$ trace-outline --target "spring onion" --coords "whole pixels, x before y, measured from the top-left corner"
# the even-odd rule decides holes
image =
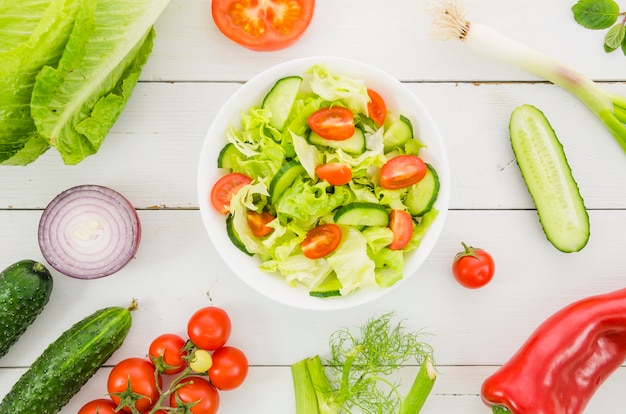
[[[526,45],[509,38],[502,33],[487,25],[470,21],[466,19],[462,0],[443,0],[431,4],[431,12],[433,19],[431,35],[440,40],[458,38],[472,50],[483,55],[506,62],[525,70],[553,83],[574,95],[594,113],[605,124],[624,151],[626,151],[626,97],[608,91],[581,73],[565,65],[551,57]]]

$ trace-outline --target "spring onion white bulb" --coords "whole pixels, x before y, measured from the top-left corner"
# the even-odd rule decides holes
[[[592,111],[605,124],[625,152],[626,150],[626,98],[606,90],[583,74],[563,64],[554,58],[510,38],[495,29],[484,24],[472,22],[466,19],[463,5],[461,0],[435,0],[430,6],[430,11],[433,21],[431,34],[435,38],[442,40],[457,38],[473,51],[488,57],[502,61],[523,69],[555,84],[574,95]]]

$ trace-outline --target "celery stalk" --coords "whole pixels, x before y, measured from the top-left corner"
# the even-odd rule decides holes
[[[292,365],[291,370],[295,393],[296,409],[296,414],[319,414],[317,396],[309,372],[307,364],[307,358]]]

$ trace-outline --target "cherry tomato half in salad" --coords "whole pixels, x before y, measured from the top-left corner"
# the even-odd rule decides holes
[[[183,381],[183,385],[170,395],[170,403],[171,407],[178,407],[179,401],[185,404],[191,405],[190,412],[194,414],[214,414],[218,412],[220,401],[220,397],[218,391],[205,379],[199,376],[188,376]],[[194,406],[190,404],[197,402]]]
[[[415,155],[400,155],[388,160],[382,167],[380,171],[380,186],[386,189],[399,189],[408,187],[420,181],[426,175],[427,167],[423,160],[419,157]]]
[[[152,408],[159,398],[162,382],[160,374],[155,375],[155,367],[148,359],[136,357],[132,357],[121,361],[115,365],[109,374],[107,382],[107,390],[112,399],[116,404],[120,404],[120,399],[119,394],[126,392],[129,385],[133,393],[143,396],[135,402],[135,408],[141,412],[146,411]],[[124,406],[121,411],[128,413],[132,411],[130,407]]]
[[[335,106],[320,109],[310,115],[307,121],[310,128],[321,137],[329,140],[340,141],[348,139],[353,136],[355,132],[354,115],[352,111],[348,108],[339,106]]]
[[[317,259],[322,258],[333,252],[340,244],[342,236],[341,229],[337,224],[329,223],[317,226],[308,232],[306,237],[301,243],[301,247],[304,255],[308,258],[313,259]]]
[[[239,349],[231,346],[225,346],[213,352],[212,357],[212,365],[208,371],[211,384],[219,390],[231,390],[240,386],[244,381],[247,376],[249,365],[246,355]]]
[[[91,401],[82,406],[79,410],[77,414],[117,414],[118,412],[116,411],[117,405],[112,400],[104,398],[100,398]]]
[[[212,17],[219,30],[228,38],[244,47],[257,51],[272,51],[285,48],[296,42],[307,29],[312,19],[316,0],[267,0],[263,1],[243,0],[212,0]]]
[[[491,281],[495,272],[495,263],[493,258],[486,250],[469,246],[463,244],[464,250],[456,254],[452,266],[452,271],[455,278],[461,285],[467,288],[474,289],[482,287]]]
[[[202,349],[212,351],[224,346],[231,334],[232,326],[230,318],[228,314],[224,309],[213,306],[209,306],[200,309],[193,313],[188,321],[187,332],[189,338],[193,344]]]
[[[170,333],[165,333],[155,338],[150,344],[148,353],[151,359],[157,368],[161,368],[163,373],[168,375],[175,374],[182,372],[186,366],[185,357],[187,353],[184,349],[187,341],[180,336]]]
[[[246,215],[247,223],[255,237],[263,237],[267,235],[272,232],[273,228],[266,225],[271,222],[276,218],[272,214],[265,210],[260,213],[252,210],[247,210]]]
[[[316,167],[315,170],[316,175],[321,179],[326,181],[332,185],[344,185],[350,182],[352,178],[352,170],[348,164],[342,163],[331,162],[331,163],[322,164]]]
[[[368,103],[368,115],[378,126],[382,126],[386,118],[387,111],[386,104],[383,98],[375,91],[371,89],[368,89],[367,92],[370,99]]]
[[[410,214],[403,210],[392,210],[390,213],[390,219],[389,226],[393,234],[393,241],[388,247],[392,250],[399,250],[404,248],[411,240],[413,232],[413,220]]]
[[[232,197],[244,186],[252,182],[252,178],[240,173],[229,173],[217,180],[212,188],[210,197],[213,207],[220,213],[225,215],[229,213],[229,208]]]

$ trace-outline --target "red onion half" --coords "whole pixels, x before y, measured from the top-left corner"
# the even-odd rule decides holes
[[[141,228],[139,218],[132,204],[121,194],[109,188],[96,185],[82,185],[65,190],[51,201],[44,211],[39,223],[38,235],[40,249],[47,262],[59,272],[71,277],[82,279],[95,279],[113,274],[126,265],[136,254],[141,236]]]

